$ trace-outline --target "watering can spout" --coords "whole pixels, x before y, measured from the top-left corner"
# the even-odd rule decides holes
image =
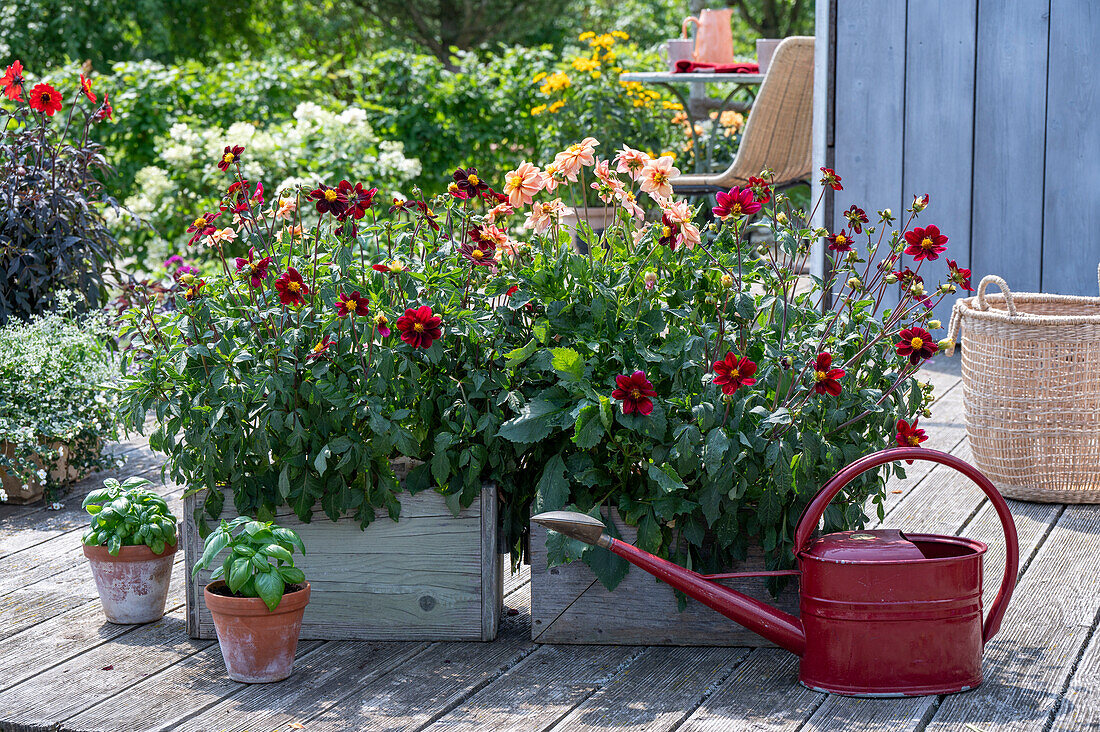
[[[632,545],[608,536],[601,521],[585,514],[567,511],[552,511],[533,516],[532,521],[579,541],[606,548],[696,600],[719,612],[775,644],[801,656],[805,648],[805,634],[800,620],[796,617],[722,585],[704,576],[643,551]]]

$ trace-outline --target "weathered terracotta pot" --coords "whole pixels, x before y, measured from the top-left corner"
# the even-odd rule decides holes
[[[106,546],[84,546],[83,550],[90,564],[105,615],[110,622],[120,624],[136,624],[153,622],[163,617],[170,583],[173,562],[178,546],[168,546],[162,554],[156,554],[147,546],[123,546],[117,556],[110,555]]]
[[[286,593],[274,611],[269,611],[262,599],[234,597],[215,593],[211,589],[226,587],[222,579],[207,585],[204,591],[205,602],[212,615],[223,658],[230,678],[243,683],[263,683],[279,681],[288,677],[292,672],[304,611],[310,597],[310,586],[308,581],[302,589]]]

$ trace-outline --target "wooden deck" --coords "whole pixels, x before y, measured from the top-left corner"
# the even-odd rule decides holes
[[[191,640],[184,630],[182,563],[177,562],[167,617],[146,627],[106,624],[79,543],[83,524],[79,490],[66,499],[63,511],[0,506],[0,730],[166,730],[280,732],[295,730],[630,730],[696,732],[726,730],[849,730],[987,732],[1006,730],[1100,731],[1100,507],[1011,503],[1022,543],[1020,580],[1001,633],[986,650],[984,684],[976,690],[954,696],[890,700],[859,700],[811,692],[796,684],[796,658],[778,649],[569,646],[539,646],[530,640],[528,573],[523,571],[505,582],[507,613],[497,641],[432,643],[301,642],[294,676],[276,685],[245,686],[228,681],[216,642]],[[945,468],[915,464],[907,481],[889,487],[887,525],[972,536],[992,545],[986,568],[988,602],[1003,566],[1003,545],[995,515],[978,491]],[[926,445],[968,458],[957,361],[940,358],[927,372],[938,388]],[[130,457],[125,474],[142,473],[159,480],[158,460],[140,439],[122,445]],[[181,488],[167,484],[163,489],[179,512]]]

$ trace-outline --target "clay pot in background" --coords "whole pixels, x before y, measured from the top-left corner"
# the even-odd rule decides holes
[[[89,561],[107,621],[119,624],[136,624],[153,622],[163,617],[170,581],[176,546],[168,546],[162,554],[156,554],[147,546],[123,546],[117,556],[110,555],[106,546],[84,546],[83,551]]]
[[[225,589],[225,581],[219,580],[207,585],[204,591],[205,602],[212,615],[222,654],[230,679],[245,683],[265,683],[283,680],[291,675],[304,611],[310,597],[310,586],[307,581],[301,589],[286,592],[274,611],[269,611],[262,599],[236,597],[215,593],[212,589]]]

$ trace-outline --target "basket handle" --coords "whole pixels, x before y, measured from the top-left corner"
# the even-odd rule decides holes
[[[996,284],[999,288],[1004,296],[1009,315],[1016,316],[1017,312],[1012,293],[1004,279],[996,275],[987,275],[981,281],[977,290],[977,306],[979,310],[987,311],[989,306],[985,299],[985,294],[987,287],[991,284]],[[1098,268],[1098,282],[1100,282],[1100,268]]]
[[[797,556],[807,550],[812,535],[829,502],[854,479],[864,473],[885,464],[902,460],[922,460],[946,465],[971,479],[985,493],[1000,519],[1005,539],[1005,569],[999,591],[991,606],[983,626],[983,643],[987,643],[998,631],[1004,614],[1015,587],[1019,564],[1019,549],[1018,536],[1012,515],[1004,498],[987,477],[970,464],[951,454],[920,447],[895,447],[876,452],[859,459],[842,469],[824,485],[804,510],[795,531],[794,552]]]

